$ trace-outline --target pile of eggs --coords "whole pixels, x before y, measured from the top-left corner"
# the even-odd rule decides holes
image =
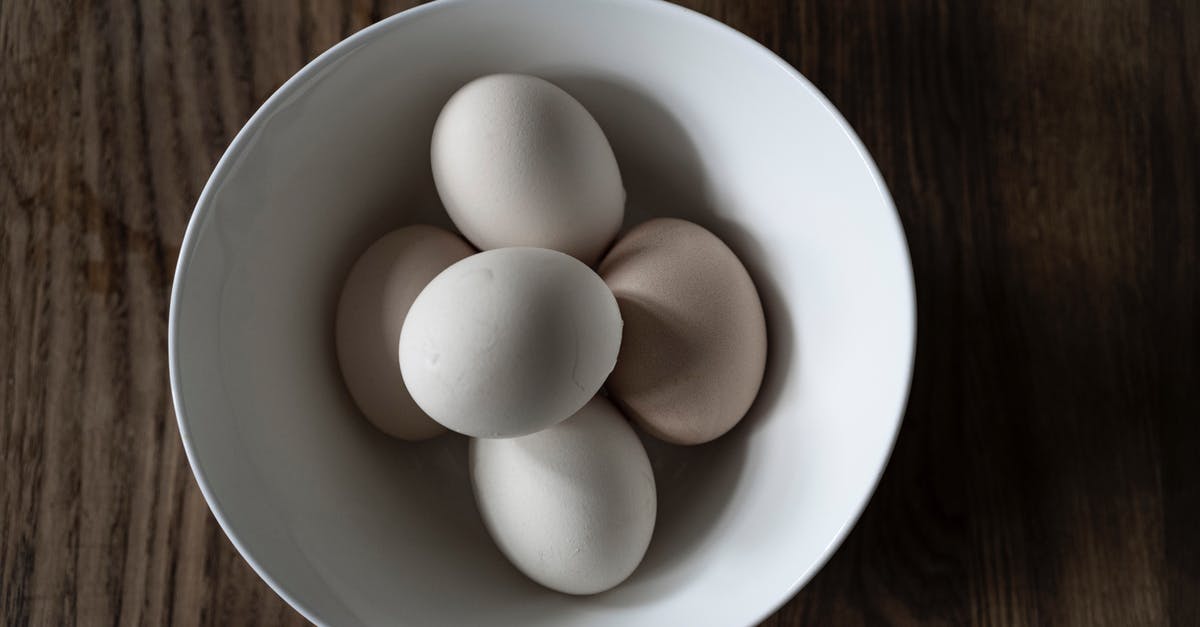
[[[480,515],[500,550],[523,573],[548,588],[571,594],[593,594],[618,585],[637,568],[651,540],[657,512],[656,484],[647,453],[627,417],[651,436],[679,445],[701,444],[723,435],[744,416],[758,392],[765,366],[767,339],[761,301],[745,268],[726,245],[703,227],[679,219],[652,219],[620,236],[626,196],[615,156],[599,124],[579,102],[557,86],[533,76],[504,74],[481,77],[460,88],[442,109],[432,134],[432,169],[439,197],[462,236],[431,226],[410,226],[387,234],[372,245],[353,266],[342,290],[336,321],[337,354],[347,387],[363,414],[384,433],[406,440],[425,440],[448,430],[470,436],[470,472]]]

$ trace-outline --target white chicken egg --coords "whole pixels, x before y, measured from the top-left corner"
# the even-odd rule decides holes
[[[474,437],[511,437],[532,433],[568,418],[597,392],[614,367],[620,344],[622,323],[615,297],[599,276],[578,260],[560,252],[539,248],[504,248],[478,253],[452,265],[434,278],[415,300],[405,320],[399,340],[399,361],[404,381],[414,400],[429,416],[450,429]]]
[[[569,594],[594,594],[611,588],[625,580],[641,562],[651,538],[657,514],[656,485],[646,451],[631,426],[609,401],[597,396],[571,418],[545,430],[519,438],[471,441],[470,468],[478,508],[489,532],[505,556],[528,577],[549,588]]]
[[[451,218],[465,237],[481,249],[517,246],[536,246],[562,251],[592,265],[612,241],[622,222],[626,195],[613,151],[598,123],[578,101],[557,86],[531,75],[497,74],[476,79],[455,92],[443,109],[434,127],[431,150],[432,169],[438,192]]]

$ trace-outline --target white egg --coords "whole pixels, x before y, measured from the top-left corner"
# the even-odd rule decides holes
[[[466,238],[482,250],[513,246],[537,246],[562,251],[592,265],[613,239],[623,220],[625,192],[614,154],[599,124],[577,100],[555,85],[530,75],[498,74],[475,79],[456,92],[444,107],[434,127],[431,152],[432,169],[438,192],[453,221]]]
[[[506,557],[527,576],[550,589],[572,594],[594,594],[623,582],[641,562],[653,533],[657,510],[655,482],[647,454],[631,426],[609,401],[597,396],[571,418],[545,430],[519,438],[471,441],[470,455],[471,473],[477,504],[488,531]]]
[[[614,367],[620,344],[622,323],[615,298],[603,281],[587,266],[567,254],[540,248],[502,248],[475,254],[445,269],[420,293],[407,314],[399,339],[399,360],[403,378],[412,397],[429,416],[450,429],[473,437],[510,437],[532,433],[561,421],[576,412],[597,392]]]

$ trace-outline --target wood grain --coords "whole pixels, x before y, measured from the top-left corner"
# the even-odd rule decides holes
[[[1054,2],[691,0],[685,3],[757,38],[813,79],[857,129],[891,187],[909,239],[918,288],[919,332],[916,372],[904,428],[878,492],[848,540],[816,579],[765,624],[1197,625],[1200,617],[1200,270],[1200,4],[1184,1]],[[349,34],[409,3],[291,1],[83,2],[0,1],[0,518],[0,618],[7,625],[299,625],[305,622],[260,582],[218,529],[188,471],[170,405],[165,358],[165,330],[170,281],[190,208],[221,152],[256,107],[303,63]]]

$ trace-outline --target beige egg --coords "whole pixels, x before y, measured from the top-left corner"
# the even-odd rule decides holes
[[[639,225],[619,240],[599,265],[599,272],[616,296],[625,325],[618,360],[607,387],[626,413],[651,435],[676,444],[700,444],[723,435],[744,417],[757,395],[765,370],[767,347],[765,318],[758,293],[745,267],[728,247],[709,231],[693,223],[677,219],[654,219]]]
[[[418,407],[405,386],[397,357],[398,342],[406,315],[417,296],[434,277],[449,266],[475,252],[461,237],[433,226],[415,225],[391,232],[372,244],[354,264],[344,284],[337,312],[336,329],[336,349],[343,377],[354,400],[362,412],[376,427],[395,437],[407,440],[424,440],[439,434],[445,430]]]

